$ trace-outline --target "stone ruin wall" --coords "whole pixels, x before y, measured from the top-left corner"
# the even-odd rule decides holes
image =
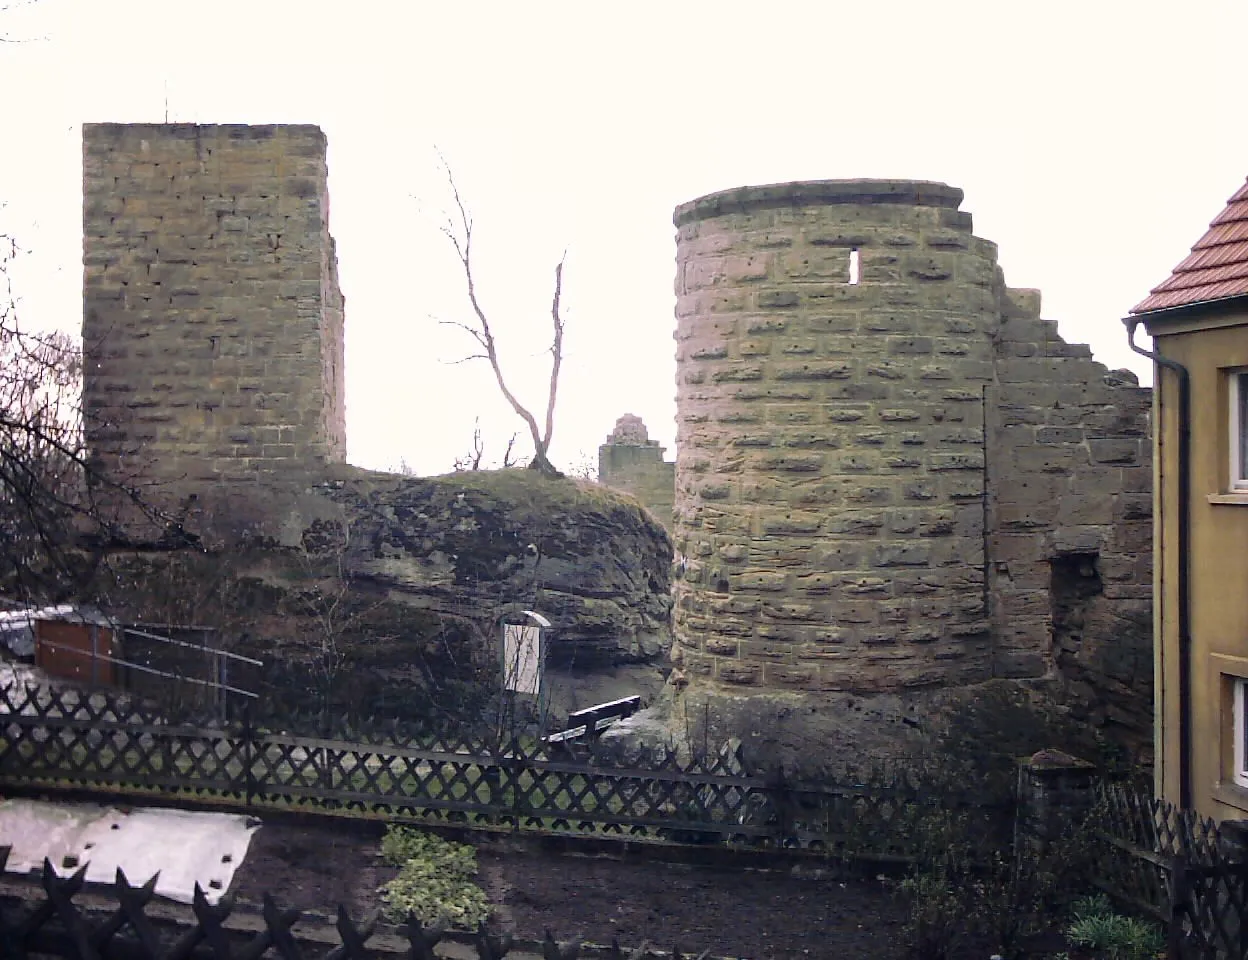
[[[1060,677],[1081,696],[1088,717],[1125,723],[1147,738],[1151,716],[1149,392],[1092,360],[1087,347],[1066,344],[1039,314],[1038,294],[1005,287],[993,243],[976,237],[959,189],[923,182],[827,181],[733,190],[678,207],[676,549],[674,657],[695,689],[726,694],[907,691],[961,686],[995,678]]]
[[[626,414],[618,419],[612,432],[599,448],[598,463],[598,480],[605,485],[632,494],[670,533],[672,529],[675,486],[675,463],[664,459],[664,448],[650,439],[644,422],[634,415]]]
[[[1152,739],[1152,497],[1151,390],[1139,387],[1130,371],[1107,371],[1086,345],[1064,343],[1053,321],[1041,318],[1038,292],[1006,289],[995,338],[995,382],[989,393],[988,452],[988,580],[998,654],[994,666],[997,676],[1024,677],[1047,671],[1060,675],[1089,720],[1134,730]]]
[[[164,497],[295,473],[345,459],[343,299],[338,284],[334,246],[330,236],[325,135],[316,126],[300,125],[84,124],[84,343],[88,359],[84,394],[89,445],[111,474],[128,481],[149,482]]]

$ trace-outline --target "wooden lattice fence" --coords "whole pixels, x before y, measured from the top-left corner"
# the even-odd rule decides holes
[[[1248,850],[1225,834],[1215,823],[1122,784],[1103,784],[1098,787],[1092,823],[1094,834],[1100,841],[1096,881],[1119,904],[1163,922],[1168,932],[1168,953],[1173,960],[1186,958],[1248,960]]]
[[[292,734],[272,721],[243,720],[213,727],[177,723],[116,695],[32,687],[0,689],[0,784],[45,790],[74,789],[195,801],[245,809],[288,809],[483,829],[588,834],[602,838],[796,848],[852,857],[905,860],[913,855],[917,825],[936,807],[959,807],[1008,842],[1013,809],[984,801],[949,771],[902,763],[842,774],[832,782],[797,782],[778,771],[752,772],[731,751],[683,761],[669,751],[625,760],[605,755],[566,756],[537,741],[438,738],[374,730],[353,740]]]

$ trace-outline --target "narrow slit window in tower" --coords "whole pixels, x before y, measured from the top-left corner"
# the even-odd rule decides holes
[[[852,248],[849,255],[848,284],[855,285],[859,283],[860,260],[860,252],[858,248]]]

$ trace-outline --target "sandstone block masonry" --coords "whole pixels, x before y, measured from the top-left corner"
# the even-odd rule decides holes
[[[1092,360],[1087,347],[1067,345],[1040,315],[1038,293],[1006,288],[992,242],[975,237],[959,191],[944,184],[902,181],[820,181],[726,191],[677,208],[677,401],[675,655],[693,684],[729,691],[882,691],[960,685],[998,677],[1038,677],[1069,665],[1072,675],[1112,673],[1126,698],[1147,704],[1149,556],[1148,391]]]
[[[90,124],[84,126],[84,308],[85,400],[88,443],[106,470],[127,481],[154,482],[161,492],[179,494],[298,472],[345,459],[343,304],[328,223],[326,140],[319,127],[302,125]]]
[[[610,487],[630,493],[640,501],[670,533],[674,500],[674,463],[663,460],[664,449],[655,441],[650,440],[644,422],[636,415],[626,414],[618,419],[612,432],[599,448],[598,469],[600,482]]]

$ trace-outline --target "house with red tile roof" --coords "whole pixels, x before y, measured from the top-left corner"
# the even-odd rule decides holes
[[[1248,818],[1248,183],[1244,183],[1174,271],[1131,310],[1127,322],[1132,347],[1154,360],[1154,588],[1156,780],[1161,797],[1219,820]],[[1140,326],[1154,339],[1151,351],[1135,339]]]

